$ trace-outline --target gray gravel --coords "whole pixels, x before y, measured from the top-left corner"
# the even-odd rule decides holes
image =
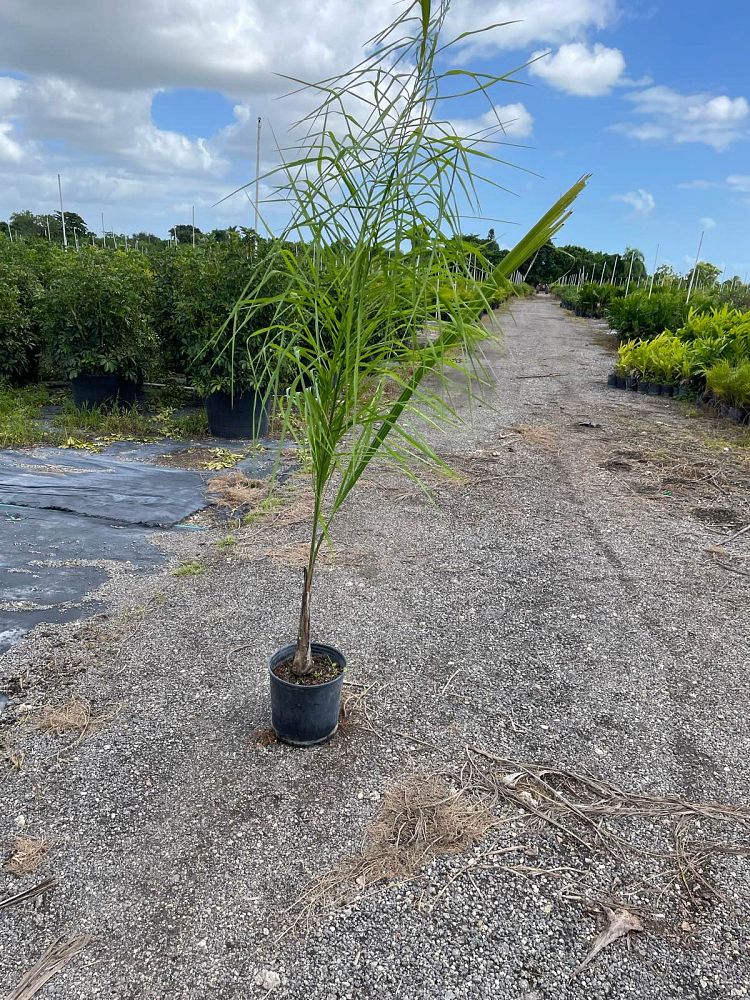
[[[321,570],[314,609],[316,634],[346,650],[354,682],[379,685],[371,709],[376,735],[359,725],[312,752],[265,744],[269,715],[264,658],[289,638],[296,615],[300,572],[262,553],[304,537],[304,527],[250,526],[228,550],[214,548],[227,529],[161,538],[172,564],[202,559],[206,572],[177,579],[162,570],[144,577],[116,576],[97,593],[109,615],[91,622],[41,627],[0,660],[0,676],[23,678],[13,711],[78,694],[99,706],[121,703],[119,716],[77,747],[22,727],[0,728],[25,756],[23,769],[3,778],[1,834],[6,842],[18,831],[54,837],[56,847],[40,872],[21,880],[0,874],[0,898],[53,872],[61,884],[40,903],[0,911],[0,991],[11,988],[54,936],[83,931],[95,936],[85,953],[45,987],[45,998],[243,998],[269,995],[290,1000],[391,997],[413,1000],[737,997],[748,996],[747,861],[723,860],[712,874],[739,903],[694,919],[676,903],[628,949],[620,940],[578,979],[568,977],[590,948],[598,925],[579,905],[561,901],[559,880],[485,872],[456,880],[430,914],[416,904],[438,891],[467,857],[438,858],[411,884],[391,887],[322,918],[310,937],[279,934],[297,892],[312,875],[356,849],[382,794],[406,774],[459,761],[467,742],[489,747],[516,759],[553,761],[638,790],[741,803],[747,799],[750,742],[746,674],[750,657],[747,558],[750,535],[729,543],[733,557],[705,553],[736,530],[718,523],[750,523],[743,434],[670,402],[605,389],[611,354],[597,325],[571,318],[542,296],[499,315],[507,347],[487,352],[497,383],[461,431],[434,439],[468,481],[438,487],[434,507],[407,484],[374,472],[339,519],[334,558]],[[727,469],[731,489],[707,478],[663,488],[663,468],[650,455],[677,453]],[[501,836],[536,847],[545,867],[582,861],[547,831],[529,830],[518,818]],[[613,877],[606,859],[591,855],[590,879],[606,889]],[[658,841],[665,831],[644,821],[632,836]],[[648,875],[646,859],[633,872]]]

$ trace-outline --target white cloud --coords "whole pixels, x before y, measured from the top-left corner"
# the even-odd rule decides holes
[[[61,172],[70,206],[92,222],[102,209],[123,218],[122,227],[173,225],[175,213],[194,203],[204,218],[247,221],[252,213],[243,194],[209,213],[209,206],[253,175],[256,116],[263,115],[263,160],[270,162],[273,150],[272,127],[283,146],[288,125],[305,107],[304,100],[276,101],[291,85],[277,74],[314,80],[343,70],[361,57],[362,43],[395,16],[391,2],[353,3],[349,0],[130,0],[126,4],[84,0],[63,4],[57,0],[0,0],[0,66],[22,77],[0,76],[0,217],[24,206],[40,212],[54,206],[57,170]],[[617,0],[462,0],[451,6],[448,35],[494,22],[515,22],[469,40],[456,50],[463,59],[543,46],[559,47],[612,24],[617,16]],[[195,138],[156,124],[150,107],[159,89],[203,88],[221,91],[236,107],[234,123],[216,134]],[[530,136],[534,120],[521,102],[497,106],[509,142]],[[470,129],[499,129],[490,111],[464,126]]]
[[[477,118],[456,120],[450,122],[458,135],[464,137],[473,137],[479,140],[498,141],[518,139],[530,136],[533,130],[533,117],[522,103],[496,106]]]
[[[636,214],[643,216],[649,215],[655,208],[656,204],[654,196],[644,188],[640,188],[635,191],[625,192],[627,193],[612,196],[612,200],[626,204],[632,207]]]
[[[678,183],[677,188],[685,190],[707,190],[719,187],[718,182],[702,179],[694,179],[696,180]]]
[[[735,174],[727,177],[727,185],[731,190],[742,193],[750,193],[750,175],[739,175]]]
[[[642,141],[686,143],[703,143],[721,151],[737,140],[750,136],[750,105],[745,97],[714,96],[705,93],[682,94],[666,86],[655,86],[627,95],[627,99],[633,103],[635,112],[645,119],[642,124],[629,123],[616,125],[615,129]]]
[[[710,230],[716,228],[717,225],[716,220],[711,217],[706,216],[699,219],[699,223],[703,230]]]
[[[617,0],[463,0],[453,4],[449,17],[449,26],[455,33],[478,29],[488,24],[497,23],[503,25],[493,31],[474,36],[463,49],[488,55],[501,50],[528,48],[535,45],[556,45],[579,40],[584,33],[590,30],[601,30],[613,24],[617,16]]]
[[[0,162],[15,164],[21,162],[24,158],[24,151],[20,143],[15,140],[12,135],[13,127],[10,122],[0,122]]]
[[[530,67],[530,72],[544,80],[555,88],[577,96],[599,96],[610,93],[613,87],[621,80],[625,67],[625,60],[620,50],[597,43],[592,46],[582,43],[572,43],[561,46],[557,52],[546,56],[541,52],[535,52],[533,56],[536,60]]]

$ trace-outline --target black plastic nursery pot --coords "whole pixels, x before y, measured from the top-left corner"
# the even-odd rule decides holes
[[[607,383],[608,387],[617,388],[617,376],[615,372],[613,372],[608,375]]]
[[[648,394],[653,396],[657,396],[661,395],[661,384],[656,382],[650,382],[648,388]]]
[[[625,388],[630,391],[637,391],[639,381],[636,377],[628,376],[625,380]]]
[[[619,375],[616,377],[617,381],[617,389],[626,389],[626,381],[625,377]]]
[[[215,436],[225,438],[256,438],[265,436],[268,429],[268,413],[263,395],[253,390],[244,390],[233,395],[222,391],[212,392],[206,399],[206,409],[210,431]]]
[[[268,661],[273,729],[280,740],[298,746],[311,746],[325,742],[336,732],[338,725],[346,659],[343,653],[335,647],[319,643],[310,643],[313,655],[325,656],[342,668],[339,675],[325,683],[314,685],[295,684],[278,677],[274,672],[275,668],[293,656],[296,648],[294,644],[284,646],[271,656]]]
[[[642,379],[638,384],[638,392],[644,394],[649,393],[650,389],[650,382]]]
[[[74,405],[79,408],[92,408],[104,406],[111,406],[117,403],[120,385],[120,377],[115,374],[81,374],[71,380]]]
[[[743,424],[747,418],[747,414],[742,408],[731,406],[729,406],[727,415],[729,419],[738,424]]]
[[[674,389],[675,387],[671,384],[661,383],[661,395],[663,396],[672,397],[674,393]]]

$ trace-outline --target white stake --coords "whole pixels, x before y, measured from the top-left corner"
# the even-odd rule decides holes
[[[9,222],[5,222],[7,227],[10,240],[11,244],[13,241],[13,237],[11,229]]]
[[[631,256],[630,264],[628,274],[625,293],[626,297],[628,294],[631,279],[634,260],[634,251]]]
[[[60,174],[58,172],[58,183],[60,203],[63,243],[64,248],[66,251],[68,246],[65,225],[65,220]]]
[[[616,268],[619,261],[619,255],[616,255],[615,260],[613,267],[611,283],[614,283]]]
[[[262,120],[259,116],[257,122],[256,151],[256,170],[255,193],[254,229],[257,235],[259,220],[259,185],[260,163],[261,133]]]
[[[192,243],[193,249],[195,246],[195,208],[196,207],[192,206]]]
[[[46,228],[47,233],[48,241],[51,242],[51,237],[49,221],[49,216],[45,216]]]
[[[693,270],[691,276],[690,282],[687,293],[686,303],[689,303],[695,281],[697,269],[705,231],[702,231],[701,234]]]
[[[653,271],[650,279],[649,292],[649,298],[651,297],[653,289],[654,280],[660,248],[660,244],[657,244],[656,254],[655,254]]]

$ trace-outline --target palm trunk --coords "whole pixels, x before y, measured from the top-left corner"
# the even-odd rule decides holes
[[[299,622],[297,645],[292,664],[292,672],[296,677],[308,676],[314,670],[310,640],[310,610],[313,573],[312,568],[308,566],[304,571],[304,580],[302,601]]]

